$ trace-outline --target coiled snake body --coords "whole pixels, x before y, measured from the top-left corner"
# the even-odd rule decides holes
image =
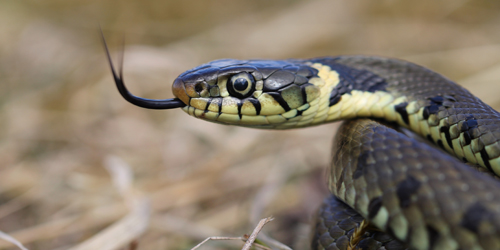
[[[461,161],[481,166],[500,175],[500,114],[461,87],[441,75],[423,67],[404,61],[379,57],[359,56],[341,56],[301,60],[218,60],[199,66],[180,75],[173,83],[174,99],[154,100],[141,98],[131,95],[124,86],[121,74],[117,74],[111,65],[117,87],[124,98],[141,107],[157,109],[181,108],[190,115],[217,123],[269,129],[284,129],[310,126],[339,120],[364,117],[375,118],[415,132],[456,157],[441,153],[432,146],[420,142],[373,120],[356,119],[346,122],[341,128],[334,143],[333,157],[328,186],[335,198],[328,198],[321,209],[312,245],[316,249],[438,249],[442,250],[463,249],[500,249],[500,184],[492,177],[473,169]]]

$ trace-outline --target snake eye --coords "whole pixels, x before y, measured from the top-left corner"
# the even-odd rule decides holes
[[[249,84],[248,85],[248,80],[244,78],[238,78],[233,82],[233,86],[235,90],[239,91],[243,91],[247,89]]]
[[[255,87],[255,81],[252,75],[248,73],[244,72],[232,76],[229,80],[227,84],[227,89],[230,95],[239,98],[244,98],[249,96],[252,94]]]

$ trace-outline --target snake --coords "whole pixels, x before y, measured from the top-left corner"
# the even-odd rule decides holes
[[[148,109],[181,109],[191,116],[214,123],[264,129],[292,129],[345,120],[334,138],[331,165],[327,172],[330,195],[322,204],[314,224],[311,247],[315,249],[377,249],[381,250],[416,249],[450,250],[461,249],[487,250],[500,249],[500,184],[495,176],[500,174],[500,114],[464,88],[440,74],[422,66],[399,59],[362,55],[280,60],[247,60],[225,59],[211,61],[180,74],[173,82],[172,89],[175,98],[163,99],[146,99],[131,94],[125,86],[121,66],[118,74],[114,68],[107,46],[104,40],[107,56],[118,91],[130,103]]]

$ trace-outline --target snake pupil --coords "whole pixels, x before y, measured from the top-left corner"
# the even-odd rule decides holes
[[[243,78],[238,78],[233,82],[233,86],[235,90],[239,91],[243,91],[247,89],[248,85],[249,85],[247,79]]]

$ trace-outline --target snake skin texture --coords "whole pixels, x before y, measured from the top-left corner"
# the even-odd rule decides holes
[[[321,59],[324,64],[339,64],[359,70],[366,70],[373,73],[387,81],[386,91],[397,98],[401,97],[404,101],[395,106],[395,110],[400,114],[402,121],[398,120],[399,125],[408,127],[415,132],[423,136],[464,161],[480,165],[499,175],[500,171],[500,114],[465,89],[437,73],[418,65],[400,60],[376,57],[356,56],[345,56],[341,57]]]
[[[500,183],[494,178],[471,168],[463,162],[484,167],[483,168],[500,176],[500,114],[465,89],[439,74],[419,65],[396,59],[366,56],[342,56],[299,60],[239,60],[225,59],[210,62],[183,73],[174,82],[172,90],[176,98],[160,100],[145,99],[131,95],[124,85],[120,74],[116,74],[110,62],[115,83],[123,97],[130,102],[141,107],[157,109],[181,108],[191,116],[221,124],[270,129],[286,129],[312,126],[340,120],[349,120],[341,128],[334,143],[333,158],[328,185],[332,194],[346,204],[332,200],[323,204],[333,206],[321,209],[313,245],[317,249],[346,249],[346,242],[360,225],[361,216],[373,226],[402,242],[380,240],[377,231],[368,231],[357,245],[358,249],[400,249],[406,244],[410,250],[485,250],[500,249]],[[456,157],[444,153],[437,149],[372,120],[355,118],[378,119],[411,130]],[[348,207],[353,208],[360,216],[356,215]]]
[[[331,194],[323,202],[316,216],[314,230],[312,236],[312,249],[323,250],[347,250],[356,228],[359,228],[364,218],[354,210]],[[404,250],[408,247],[394,239],[389,235],[383,232],[374,230],[369,230],[363,234],[361,239],[353,249],[362,250]]]
[[[500,183],[490,176],[472,169],[467,165],[448,155],[436,155],[436,149],[409,138],[405,135],[371,120],[364,119],[348,121],[340,128],[334,145],[332,167],[330,173],[330,191],[366,218],[377,227],[409,245],[413,249],[500,249]]]

